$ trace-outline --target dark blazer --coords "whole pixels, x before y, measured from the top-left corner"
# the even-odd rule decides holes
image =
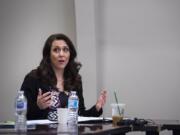
[[[46,92],[50,91],[51,86],[48,85],[42,82],[41,81],[30,74],[27,74],[25,77],[25,78],[21,87],[21,90],[23,90],[25,95],[27,99],[27,118],[28,120],[43,119],[47,119],[47,117],[49,110],[48,108],[43,110],[39,109],[36,102],[37,101],[38,89],[40,88],[44,91],[42,92]],[[80,89],[76,89],[78,97],[79,97],[79,110],[78,112],[79,116],[90,116],[97,117],[101,115],[102,113],[102,109],[99,111],[97,111],[95,105],[88,110],[85,109],[83,94],[82,84]]]

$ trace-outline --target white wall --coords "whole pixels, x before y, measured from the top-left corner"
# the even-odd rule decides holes
[[[174,0],[100,0],[95,2],[96,18],[97,52],[98,52],[97,58],[98,88],[103,86],[107,88],[109,92],[109,98],[106,107],[106,115],[110,115],[110,103],[115,102],[113,92],[116,91],[120,102],[126,103],[126,116],[145,118],[180,119],[180,109],[178,104],[180,101],[179,95],[180,95],[180,39],[180,1]]]
[[[75,4],[76,24],[76,31],[77,43],[78,59],[82,64],[82,69],[81,67],[80,73],[82,77],[83,85],[83,93],[86,106],[87,109],[95,105],[97,98],[97,76],[96,68],[97,70],[96,63],[96,49],[95,26],[94,1],[92,0],[85,1],[83,0],[75,0]]]
[[[179,12],[180,8],[180,1],[174,0],[110,0],[90,0],[92,1],[75,0],[76,25],[77,33],[77,39],[79,58],[84,65],[82,74],[84,79],[85,84],[84,90],[86,94],[85,98],[89,104],[94,103],[95,97],[93,88],[96,88],[98,94],[101,89],[104,88],[108,90],[108,100],[104,110],[105,116],[111,116],[110,102],[115,102],[113,92],[116,91],[120,102],[126,103],[126,116],[143,118],[166,119],[180,119],[180,109],[178,105],[180,92],[179,90],[180,86],[180,45],[180,26],[179,28],[180,20]]]
[[[0,0],[0,19],[1,17],[0,26],[0,88],[0,121],[7,120],[13,120],[14,116],[14,99],[17,91],[20,88],[25,75],[33,69],[37,67],[42,57],[42,49],[45,41],[48,36],[53,33],[61,32],[67,34],[75,43],[75,24],[74,5],[74,1],[70,0]]]

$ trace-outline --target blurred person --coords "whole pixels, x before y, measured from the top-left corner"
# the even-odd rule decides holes
[[[90,116],[97,117],[102,114],[102,108],[106,101],[107,92],[105,90],[101,90],[100,96],[98,98],[95,105],[90,108],[91,109],[86,110],[84,102],[82,83],[82,80],[79,71],[81,67],[81,64],[75,60],[77,54],[74,46],[72,42],[66,35],[60,33],[58,34],[53,34],[49,36],[45,43],[43,50],[43,57],[41,61],[39,66],[26,75],[22,84],[21,88],[24,92],[28,102],[27,109],[27,119],[29,120],[42,119],[57,120],[57,107],[65,108],[67,107],[69,94],[70,91],[76,91],[79,99],[79,107],[78,116]]]

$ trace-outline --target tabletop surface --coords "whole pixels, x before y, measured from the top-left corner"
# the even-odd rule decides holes
[[[115,126],[111,123],[113,122],[105,121],[106,122],[93,121],[93,123],[82,123],[75,126],[65,124],[51,123],[28,125],[28,129],[26,133],[23,134],[45,134],[49,135],[56,134],[80,134],[84,135],[87,134],[110,134],[125,133],[131,131],[138,131],[136,130],[143,131],[157,131],[165,129],[173,129],[180,130],[180,121],[178,120],[147,120],[148,122],[149,123],[142,126],[124,125]],[[13,135],[18,134],[14,129],[13,127],[9,126],[0,126],[0,134],[8,134]]]

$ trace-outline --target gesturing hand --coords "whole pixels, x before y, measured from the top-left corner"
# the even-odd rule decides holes
[[[40,109],[45,109],[49,107],[51,103],[51,92],[47,92],[43,94],[42,95],[42,91],[40,88],[38,93],[37,100],[37,104]]]
[[[102,90],[96,104],[96,108],[98,112],[104,105],[106,103],[107,91],[103,90]]]

